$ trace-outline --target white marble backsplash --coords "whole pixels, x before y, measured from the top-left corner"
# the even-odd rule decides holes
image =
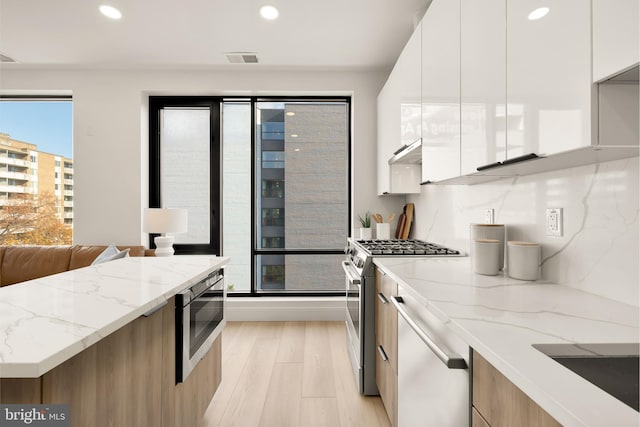
[[[469,251],[469,223],[484,223],[484,209],[495,208],[495,222],[507,224],[507,239],[539,242],[542,247],[542,278],[637,306],[640,304],[639,231],[638,223],[639,205],[639,158],[628,159],[474,185],[423,185],[421,196],[409,196],[406,201],[415,203],[416,215],[412,237],[428,240]],[[545,230],[546,208],[563,208],[563,237],[547,237]]]

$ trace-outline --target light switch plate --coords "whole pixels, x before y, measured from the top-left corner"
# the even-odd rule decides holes
[[[547,236],[560,237],[563,235],[563,208],[550,208],[546,210],[546,232]]]

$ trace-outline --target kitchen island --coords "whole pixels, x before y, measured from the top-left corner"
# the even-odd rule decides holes
[[[637,426],[640,420],[639,413],[553,360],[532,346],[536,344],[561,343],[637,343],[640,335],[638,307],[621,303],[567,286],[549,283],[522,281],[503,276],[483,276],[472,273],[470,258],[435,258],[425,259],[379,258],[374,260],[376,265],[410,294],[509,380],[563,426]]]
[[[220,360],[221,338],[217,339],[186,382],[175,385],[175,319],[174,296],[228,263],[228,258],[211,256],[175,256],[164,258],[128,258],[57,274],[6,287],[0,289],[0,325],[3,335],[0,345],[0,402],[5,403],[66,403],[70,405],[71,425],[134,425],[141,420],[154,425],[196,425],[220,380]],[[188,393],[197,395],[202,390],[202,400],[183,397]]]

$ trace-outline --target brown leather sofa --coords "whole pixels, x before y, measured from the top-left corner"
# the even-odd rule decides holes
[[[0,287],[26,281],[83,267],[89,266],[100,253],[105,250],[108,246],[71,245],[73,246],[0,246]],[[118,250],[130,249],[129,256],[153,256],[155,251],[146,249],[142,246],[118,246]]]

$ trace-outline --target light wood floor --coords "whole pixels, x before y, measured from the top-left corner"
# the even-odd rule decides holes
[[[204,416],[202,427],[225,426],[301,426],[305,427],[318,426],[328,427],[347,426],[373,427],[390,425],[381,400],[376,396],[362,396],[358,394],[346,348],[345,327],[343,322],[229,322],[223,333],[223,375],[222,382]]]

